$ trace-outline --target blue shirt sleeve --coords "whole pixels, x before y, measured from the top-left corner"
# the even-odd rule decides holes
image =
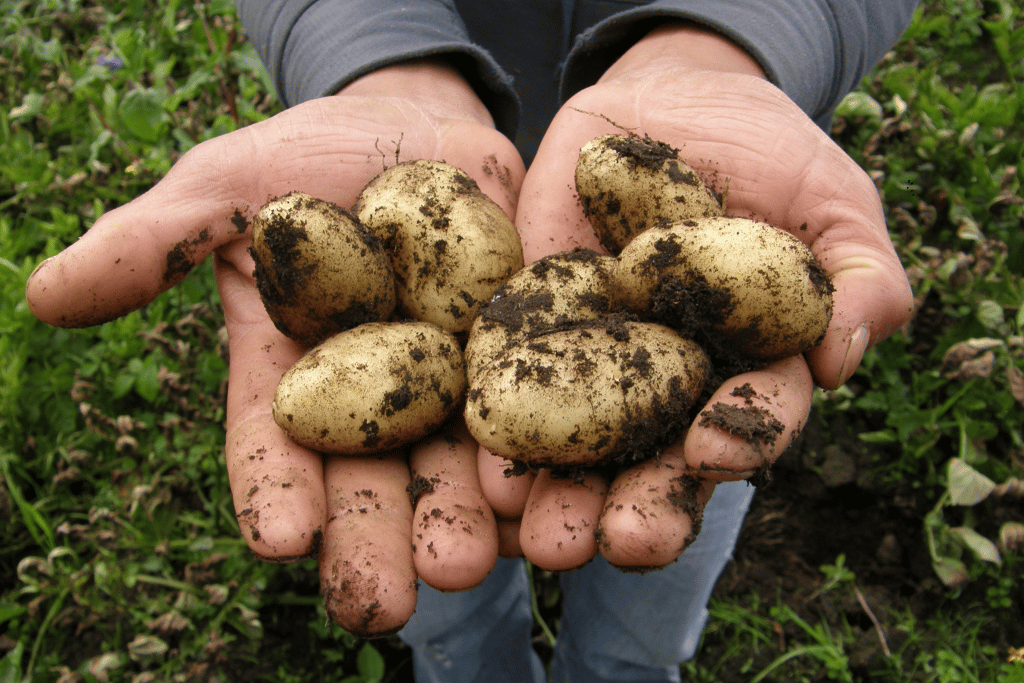
[[[668,20],[685,20],[704,25],[725,35],[747,50],[774,83],[826,131],[836,106],[898,40],[911,21],[918,0],[532,0],[237,0],[241,17],[286,106],[332,94],[356,78],[388,64],[423,57],[441,57],[460,70],[491,112],[500,131],[515,140],[528,163],[552,115],[566,98],[597,81],[601,74],[644,34]]]
[[[828,129],[835,107],[898,41],[912,19],[918,0],[715,0],[654,0],[613,14],[584,29],[579,33],[567,59],[561,82],[561,94],[563,98],[593,83],[621,54],[650,30],[667,19],[687,20],[716,30],[740,45],[758,62],[769,78],[821,127]]]
[[[519,106],[510,78],[485,49],[469,40],[465,27],[452,0],[416,0],[405,2],[394,0],[236,0],[241,20],[273,80],[277,94],[286,106],[333,94],[357,78],[387,65],[416,58],[441,57],[458,69],[479,94],[494,118],[499,130],[511,136],[518,124]]]

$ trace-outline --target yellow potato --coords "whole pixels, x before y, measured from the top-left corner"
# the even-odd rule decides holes
[[[481,309],[471,329],[465,352],[467,374],[471,379],[478,369],[510,346],[530,337],[555,329],[598,318],[611,313],[609,308],[612,297],[611,275],[616,259],[589,250],[577,249],[548,256],[524,268],[510,278]]]
[[[615,275],[616,288],[626,308],[685,332],[704,330],[713,341],[745,356],[767,360],[780,359],[798,354],[821,341],[832,316],[832,281],[807,247],[793,236],[770,225],[747,219],[716,217],[651,229],[636,238],[620,255]]]
[[[435,324],[450,332],[466,335],[479,309],[509,277],[523,267],[523,255],[518,233],[513,223],[500,207],[485,195],[470,177],[457,168],[439,161],[420,160],[395,165],[374,178],[361,193],[353,210],[361,222],[375,232],[383,242],[391,258],[397,280],[399,308],[404,315]]]
[[[679,159],[677,150],[664,143],[634,135],[608,135],[593,140],[581,149],[575,175],[576,188],[585,214],[593,227],[601,244],[612,254],[617,254],[636,236],[648,228],[700,217],[722,215],[721,206],[717,198],[689,166]]]
[[[689,411],[711,373],[708,358],[698,345],[664,326],[607,317],[584,326],[551,332],[510,348],[481,370],[467,396],[465,419],[471,433],[490,453],[535,466],[586,467],[614,463],[625,465],[651,457],[683,433],[689,422]]]
[[[390,262],[379,239],[346,211],[335,205],[302,193],[295,192],[269,202],[254,216],[252,231],[252,255],[254,259],[257,288],[270,318],[284,334],[309,347],[338,332],[361,324],[390,318],[396,304],[394,279]]]
[[[278,386],[273,405],[274,420],[297,443],[325,453],[370,454],[413,442],[428,434],[444,422],[452,411],[459,406],[466,388],[465,370],[458,342],[452,335],[429,323],[407,322],[403,323],[369,323],[335,335],[310,351],[285,373]]]

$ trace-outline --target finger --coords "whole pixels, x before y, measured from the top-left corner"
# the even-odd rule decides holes
[[[595,533],[608,485],[602,476],[593,472],[585,472],[576,480],[553,475],[550,470],[541,470],[533,483],[521,523],[520,542],[523,553],[528,560],[545,570],[558,571],[576,568],[591,560],[597,552]]]
[[[684,440],[685,459],[688,466],[705,478],[720,481],[747,479],[770,466],[792,442],[808,419],[815,384],[803,357],[794,357],[773,363],[763,370],[742,374],[730,379],[718,388],[690,428]]]
[[[520,541],[521,523],[521,519],[505,519],[499,518],[497,521],[498,545],[498,553],[499,557],[508,558],[515,558],[524,556]]]
[[[409,459],[413,477],[411,490],[420,494],[415,506],[413,534],[415,567],[419,577],[434,589],[445,591],[464,590],[479,585],[493,568],[498,556],[498,534],[495,518],[480,489],[476,463],[478,446],[461,423],[449,432],[428,438],[414,446]]]
[[[249,545],[258,556],[272,560],[285,561],[307,556],[316,551],[316,540],[322,536],[326,508],[321,455],[293,443],[274,421],[271,410],[273,396],[281,376],[303,354],[303,349],[279,333],[268,320],[249,277],[239,272],[226,260],[215,259],[215,269],[229,333],[230,346],[229,389],[226,411],[226,432],[225,455],[229,480],[239,524]]]
[[[891,335],[910,319],[913,311],[912,291],[904,270],[893,267],[881,267],[882,260],[865,257],[862,247],[851,249],[836,247],[819,254],[819,258],[827,268],[833,269],[832,279],[835,290],[833,294],[833,318],[821,343],[805,352],[818,385],[826,389],[835,389],[847,381],[854,373],[868,348]],[[845,250],[849,253],[845,258],[841,252]]]
[[[493,455],[481,447],[478,458],[478,474],[482,493],[495,514],[504,519],[516,519],[522,517],[535,475],[531,472],[515,473],[515,464],[509,460]]]
[[[660,568],[673,562],[695,539],[699,531],[704,508],[714,489],[715,482],[695,476],[687,466],[681,441],[677,442],[657,457],[630,468],[617,476],[610,488],[598,527],[599,549],[603,557],[612,565],[624,569],[639,570]]]
[[[394,633],[405,624],[414,612],[416,603],[416,578],[410,541],[412,509],[406,489],[409,481],[409,472],[404,453],[393,452],[384,455],[354,458],[337,456],[327,458],[325,477],[328,491],[328,518],[319,558],[322,591],[327,611],[331,618],[353,635],[360,637],[379,637]]]

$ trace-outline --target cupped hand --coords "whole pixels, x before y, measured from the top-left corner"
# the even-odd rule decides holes
[[[627,470],[609,483],[594,475],[582,481],[552,480],[548,472],[518,480],[503,477],[508,463],[482,452],[479,465],[484,493],[507,526],[522,517],[518,539],[527,558],[550,570],[567,569],[587,562],[598,550],[614,565],[633,568],[662,566],[673,561],[686,547],[715,482],[747,478],[771,464],[791,442],[808,418],[814,385],[834,389],[850,377],[868,346],[891,334],[910,317],[912,301],[908,280],[889,239],[877,190],[866,174],[782,92],[767,82],[757,64],[736,46],[704,29],[679,24],[654,31],[623,56],[597,84],[577,94],[560,110],[545,136],[523,184],[517,218],[527,262],[574,247],[601,248],[584,216],[574,189],[574,168],[581,146],[600,135],[628,132],[666,142],[725,198],[727,214],[755,218],[785,229],[811,247],[835,285],[833,317],[821,344],[800,357],[789,358],[724,382],[681,440],[664,451],[660,458]],[[755,436],[735,434],[715,419],[715,404],[733,406],[761,416],[766,427]]]
[[[77,242],[41,265],[29,280],[26,296],[33,311],[43,321],[63,327],[98,325],[139,308],[184,278],[190,269],[212,253],[230,341],[229,391],[226,418],[226,462],[238,522],[254,554],[271,561],[287,561],[319,554],[323,592],[330,615],[351,632],[366,636],[390,633],[406,622],[415,607],[417,576],[440,589],[464,589],[479,583],[494,565],[498,545],[495,518],[482,499],[476,476],[474,443],[461,429],[415,446],[411,473],[405,452],[386,453],[372,458],[326,457],[294,444],[274,423],[270,408],[278,379],[306,350],[280,333],[270,321],[255,288],[248,227],[253,215],[267,200],[298,190],[350,208],[367,180],[398,160],[439,159],[462,168],[513,218],[524,166],[511,143],[494,129],[489,115],[455,71],[434,63],[393,66],[354,82],[338,95],[301,104],[268,120],[204,143],[187,153],[154,188],[131,203],[106,214]],[[415,474],[436,484],[413,502],[406,488]],[[445,518],[468,519],[474,534],[454,533]]]

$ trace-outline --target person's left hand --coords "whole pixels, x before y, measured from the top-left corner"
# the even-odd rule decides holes
[[[693,539],[702,507],[710,499],[717,481],[744,479],[769,466],[787,448],[808,417],[814,385],[835,389],[852,375],[868,345],[884,339],[908,319],[913,305],[908,281],[889,238],[877,191],[867,174],[777,88],[768,83],[757,64],[736,45],[705,29],[677,23],[653,31],[618,60],[598,83],[574,96],[554,117],[523,183],[517,213],[527,264],[549,254],[580,247],[602,250],[575,196],[574,171],[580,148],[595,137],[626,131],[680,147],[680,156],[720,192],[727,188],[727,214],[756,218],[786,230],[809,245],[835,284],[833,317],[822,343],[805,354],[771,363],[767,368],[725,380],[708,403],[761,408],[777,422],[774,438],[747,440],[698,418],[683,438],[666,448],[660,456],[624,471],[610,483],[594,472],[579,481],[553,478],[548,470],[506,479],[509,463],[482,450],[478,464],[484,494],[499,517],[503,554],[525,556],[543,569],[564,570],[583,565],[599,551],[611,564],[625,568],[652,568],[672,563]]]

